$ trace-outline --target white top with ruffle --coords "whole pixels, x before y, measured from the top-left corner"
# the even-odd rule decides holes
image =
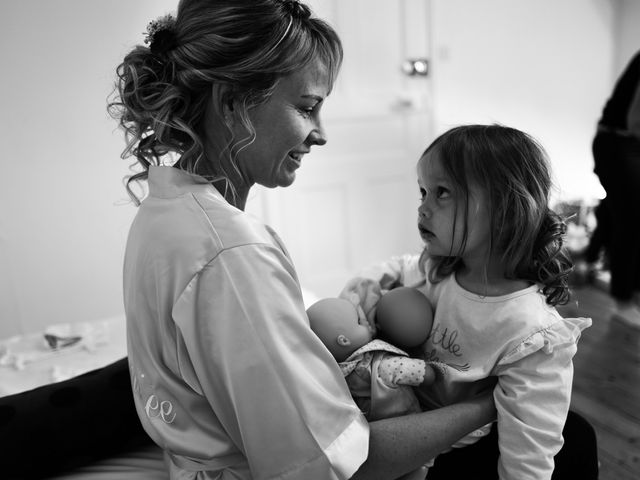
[[[341,296],[353,299],[354,294],[362,299],[361,305],[368,318],[374,318],[376,300],[388,289],[398,285],[415,286],[427,296],[435,310],[432,332],[424,346],[425,360],[440,361],[452,367],[444,380],[419,391],[418,396],[424,408],[429,409],[454,403],[492,387],[498,413],[500,459],[498,467],[500,479],[537,480],[550,479],[554,466],[553,458],[563,444],[562,432],[570,404],[573,373],[572,359],[577,349],[577,342],[583,330],[591,325],[591,318],[562,318],[554,307],[548,305],[538,285],[500,296],[481,296],[462,289],[453,274],[434,285],[420,272],[418,255],[404,255],[368,269],[346,286]]]

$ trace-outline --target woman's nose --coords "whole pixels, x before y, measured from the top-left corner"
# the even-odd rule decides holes
[[[327,144],[327,137],[324,128],[319,121],[316,126],[309,135],[308,140],[309,145],[317,145],[321,146]]]

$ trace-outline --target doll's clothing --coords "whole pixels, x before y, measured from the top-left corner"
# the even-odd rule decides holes
[[[412,387],[420,385],[424,380],[425,376],[426,364],[423,360],[410,358],[406,352],[382,340],[374,339],[350,355],[340,366],[352,396],[361,410],[370,421],[413,413],[422,411]]]

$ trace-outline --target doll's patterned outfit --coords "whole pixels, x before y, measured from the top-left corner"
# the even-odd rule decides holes
[[[432,330],[424,348],[425,359],[444,362],[451,367],[443,381],[416,392],[423,409],[431,409],[455,403],[492,388],[498,414],[497,421],[500,454],[498,473],[501,480],[539,480],[550,479],[554,466],[554,457],[563,444],[562,431],[570,404],[573,369],[572,361],[581,331],[591,325],[591,320],[583,318],[562,318],[554,308],[549,306],[537,285],[502,296],[481,296],[465,290],[457,282],[454,273],[437,283],[431,283],[419,269],[419,255],[404,255],[373,267],[348,283],[341,296],[352,299],[355,294],[364,300],[361,306],[370,320],[375,314],[375,303],[386,290],[402,285],[416,287],[428,297],[435,311]]]
[[[410,358],[406,352],[380,339],[374,339],[353,353],[344,361],[339,364],[353,398],[369,421],[420,412],[421,408],[412,387],[420,385],[424,381],[426,364],[423,360]]]
[[[404,351],[393,345],[379,339],[375,339],[352,353],[349,357],[339,364],[350,391],[356,403],[369,421],[399,416],[422,411],[413,387],[417,387],[424,382],[427,365],[434,369],[438,380],[446,376],[447,366],[439,362],[426,362],[420,359],[412,358]],[[434,464],[432,459],[423,466],[404,476],[399,480],[425,480],[429,468]]]

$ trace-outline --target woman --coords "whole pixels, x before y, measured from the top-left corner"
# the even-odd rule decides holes
[[[492,399],[485,397],[434,411],[367,424],[351,398],[336,362],[310,329],[294,267],[276,233],[243,212],[250,187],[256,184],[271,187],[291,185],[306,153],[327,141],[319,116],[324,101],[329,94],[342,59],[341,43],[334,31],[299,2],[290,0],[181,0],[175,20],[170,15],[149,24],[148,47],[136,47],[118,68],[119,99],[110,106],[128,135],[128,146],[123,155],[134,154],[143,170],[128,181],[148,179],[149,191],[132,224],[125,254],[124,291],[129,347],[129,363],[136,407],[145,430],[167,453],[172,478],[299,478],[324,480],[334,478],[395,478],[417,468],[465,434],[494,419]],[[170,155],[178,158],[172,166],[161,166]]]

